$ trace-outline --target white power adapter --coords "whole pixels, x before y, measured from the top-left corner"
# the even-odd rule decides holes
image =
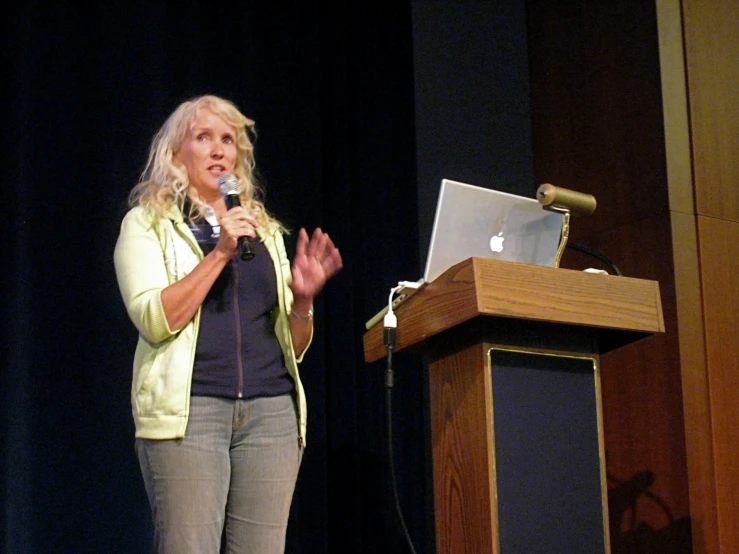
[[[427,283],[422,279],[418,281],[399,281],[397,285],[391,289],[387,305],[364,324],[367,330],[371,329],[377,323],[382,320],[386,327],[397,327],[397,319],[393,312],[396,308],[416,292],[422,288]]]
[[[398,306],[414,292],[419,289],[423,281],[422,280],[417,282],[409,281],[399,281],[397,285],[391,289],[388,301],[388,309],[383,319],[384,326],[387,328],[397,328],[397,318],[393,310]],[[396,298],[393,297],[397,294]]]

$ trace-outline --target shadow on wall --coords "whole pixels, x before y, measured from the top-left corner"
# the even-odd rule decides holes
[[[618,479],[611,475],[607,476],[609,484],[608,494],[609,524],[612,554],[692,554],[692,538],[690,517],[675,519],[667,504],[660,497],[649,491],[654,481],[654,474],[650,469],[635,474],[627,480]],[[666,525],[657,529],[639,519],[639,507],[644,501],[656,504],[665,517]]]

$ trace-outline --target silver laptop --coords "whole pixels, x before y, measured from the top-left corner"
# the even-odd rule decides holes
[[[563,216],[559,213],[546,211],[537,200],[500,191],[444,179],[441,184],[423,281],[431,282],[452,266],[471,257],[491,258],[506,261],[553,267],[558,249]]]
[[[403,290],[393,301],[393,310],[427,284],[434,280],[450,267],[471,257],[492,258],[499,260],[554,267],[559,243],[563,217],[560,213],[546,211],[537,200],[495,190],[444,179],[441,184],[424,274],[418,281],[419,288]],[[389,311],[387,306],[365,323],[367,330],[374,325]]]

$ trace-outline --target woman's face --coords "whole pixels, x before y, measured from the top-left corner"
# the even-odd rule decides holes
[[[197,113],[195,118],[174,158],[186,167],[190,185],[196,189],[203,200],[209,203],[222,199],[218,187],[218,180],[221,175],[227,173],[233,173],[237,156],[236,137],[236,131],[221,117],[209,109],[201,108]]]

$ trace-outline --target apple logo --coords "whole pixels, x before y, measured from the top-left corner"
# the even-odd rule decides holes
[[[490,242],[490,247],[491,251],[497,253],[502,252],[503,248],[503,241],[505,240],[501,232],[491,237]]]

